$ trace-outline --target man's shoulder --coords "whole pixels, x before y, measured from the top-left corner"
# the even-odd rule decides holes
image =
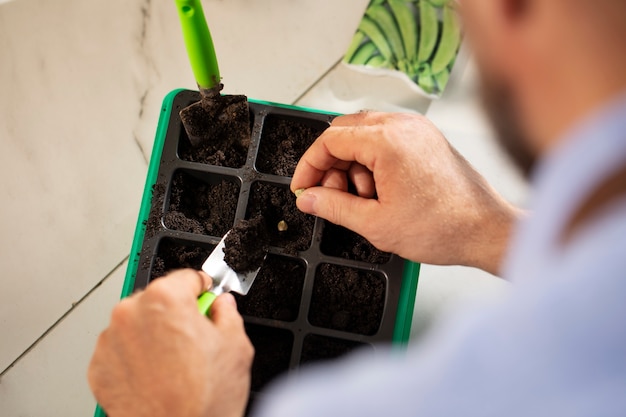
[[[595,188],[578,208],[564,229],[561,235],[561,243],[565,244],[574,239],[587,227],[601,220],[609,214],[615,222],[626,217],[626,206],[623,204],[626,199],[626,164],[604,180],[599,186]]]

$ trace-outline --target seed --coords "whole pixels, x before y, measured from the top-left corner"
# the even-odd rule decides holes
[[[305,188],[303,188],[295,190],[294,195],[295,193],[296,198],[298,198],[305,190]]]
[[[283,232],[287,230],[288,228],[288,224],[283,220],[282,220],[278,222],[277,228],[279,232]]]

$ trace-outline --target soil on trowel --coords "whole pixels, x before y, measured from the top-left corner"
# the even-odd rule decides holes
[[[175,269],[188,268],[199,270],[204,262],[213,250],[213,246],[200,246],[196,243],[180,243],[170,239],[165,239],[159,244],[150,275],[152,280],[160,277]]]
[[[243,315],[285,321],[293,321],[297,318],[299,309],[306,269],[302,262],[283,257],[268,255],[248,294],[244,296],[236,295],[239,312]]]
[[[362,343],[346,340],[310,334],[305,337],[301,354],[300,363],[303,364],[325,360],[330,360],[338,358],[348,353],[357,348],[368,346],[371,350],[371,345],[367,345]]]
[[[224,260],[235,272],[243,274],[256,270],[261,266],[266,255],[269,245],[269,238],[265,223],[261,217],[257,216],[249,220],[240,220],[237,224],[228,234],[224,242],[225,246],[223,250],[224,254]]]
[[[321,264],[316,273],[309,315],[309,322],[316,326],[365,335],[374,335],[378,330],[382,316],[385,298],[385,280],[383,276],[373,272],[329,264]]]
[[[263,388],[266,384],[284,372],[288,370],[293,342],[293,335],[289,331],[262,326],[246,324],[246,332],[251,342],[255,349],[255,357],[252,365],[251,378],[251,390],[257,392]]]
[[[215,90],[210,96],[206,96],[200,101],[191,105],[180,112],[181,120],[184,126],[179,143],[179,155],[182,159],[206,164],[238,168],[244,165],[251,139],[250,120],[250,114],[246,97],[240,95],[236,96],[232,95],[221,96],[218,91],[222,88]]]
[[[325,221],[325,225],[320,248],[323,253],[327,255],[376,264],[384,264],[390,260],[392,254],[381,251],[376,248],[362,236],[343,227]]]
[[[262,172],[277,175],[292,177],[295,170],[296,165],[304,153],[329,125],[327,123],[321,122],[312,125],[310,120],[306,124],[295,119],[284,119],[276,117],[268,117],[264,125],[260,142],[260,148],[256,163],[257,169]]]
[[[169,206],[164,218],[164,224],[169,229],[192,233],[222,237],[233,226],[239,194],[239,186],[231,181],[223,180],[214,184],[205,182],[185,172],[178,172],[173,179]]]
[[[271,245],[284,248],[286,253],[295,255],[299,251],[307,250],[311,244],[314,221],[314,217],[303,213],[296,208],[295,197],[286,186],[278,186],[257,182],[253,184],[247,210],[247,218],[262,217],[268,230]]]

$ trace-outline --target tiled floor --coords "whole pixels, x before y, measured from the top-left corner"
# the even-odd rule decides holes
[[[0,196],[0,271],[0,416],[84,416],[92,413],[94,403],[85,381],[86,366],[98,332],[104,325],[120,291],[161,101],[168,90],[194,86],[172,2],[111,0],[105,2],[74,0],[0,0]],[[205,10],[215,41],[227,92],[237,92],[261,99],[346,112],[363,108],[425,110],[462,152],[509,200],[523,202],[527,190],[491,142],[491,136],[474,99],[474,80],[471,62],[456,72],[452,87],[444,98],[430,105],[394,85],[384,95],[371,89],[362,100],[364,83],[337,64],[348,44],[368,0],[266,0],[262,2],[204,0]],[[423,266],[413,329],[417,336],[441,310],[471,295],[499,294],[506,285],[478,270]]]

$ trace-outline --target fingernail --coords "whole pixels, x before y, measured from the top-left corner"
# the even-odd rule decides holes
[[[236,308],[237,306],[236,300],[235,299],[233,295],[229,293],[225,293],[221,295],[222,298],[232,306]]]
[[[304,212],[311,214],[315,214],[315,208],[317,197],[312,193],[304,193],[299,196],[296,202],[299,209]]]
[[[296,190],[295,189],[294,193],[296,197],[297,198],[301,196],[302,194],[306,189],[305,188],[301,188]]]
[[[211,277],[205,272],[201,270],[199,272],[202,277],[204,284],[205,289],[203,290],[207,291],[211,290],[213,286],[213,282]]]

